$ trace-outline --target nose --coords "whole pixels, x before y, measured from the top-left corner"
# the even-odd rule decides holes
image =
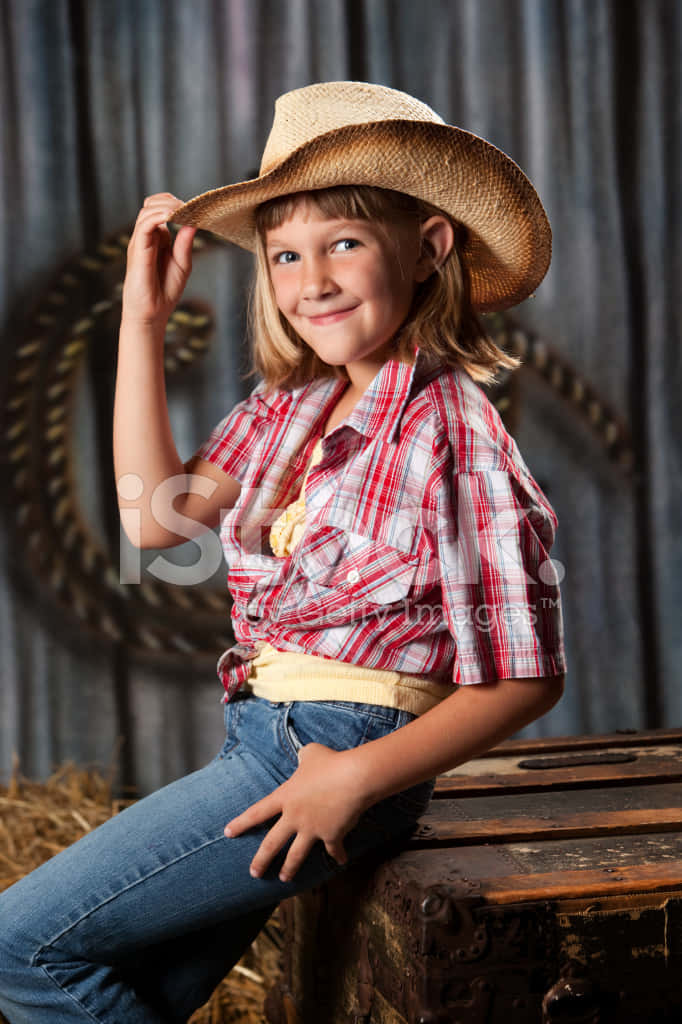
[[[301,278],[301,299],[316,300],[337,293],[339,289],[330,274],[327,262],[320,258],[311,258],[304,261]]]

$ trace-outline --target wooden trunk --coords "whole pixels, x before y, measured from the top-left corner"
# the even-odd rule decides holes
[[[280,910],[284,934],[282,979],[265,1004],[269,1024],[446,1024],[476,1022],[515,1024],[556,1021],[613,1022],[680,1022],[682,1009],[682,730],[658,730],[529,742],[511,741],[439,778],[433,801],[414,836],[382,862],[364,861],[324,886],[282,903]]]

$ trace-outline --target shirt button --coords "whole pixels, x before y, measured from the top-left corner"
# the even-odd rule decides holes
[[[348,583],[355,584],[360,580],[360,573],[357,569],[353,569],[348,572],[346,579]]]

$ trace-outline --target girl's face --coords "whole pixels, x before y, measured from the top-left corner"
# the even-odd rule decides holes
[[[301,203],[289,220],[266,232],[266,251],[270,275],[278,308],[297,333],[326,364],[345,366],[354,389],[364,391],[389,356],[390,342],[408,314],[417,280],[424,279],[420,271],[421,232],[416,224],[391,225],[388,231],[367,220],[327,219],[314,205]]]

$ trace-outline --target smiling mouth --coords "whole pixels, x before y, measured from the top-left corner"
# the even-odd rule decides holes
[[[346,309],[319,315],[317,316],[308,316],[307,318],[311,324],[321,325],[334,324],[348,317],[357,307],[351,307]]]

